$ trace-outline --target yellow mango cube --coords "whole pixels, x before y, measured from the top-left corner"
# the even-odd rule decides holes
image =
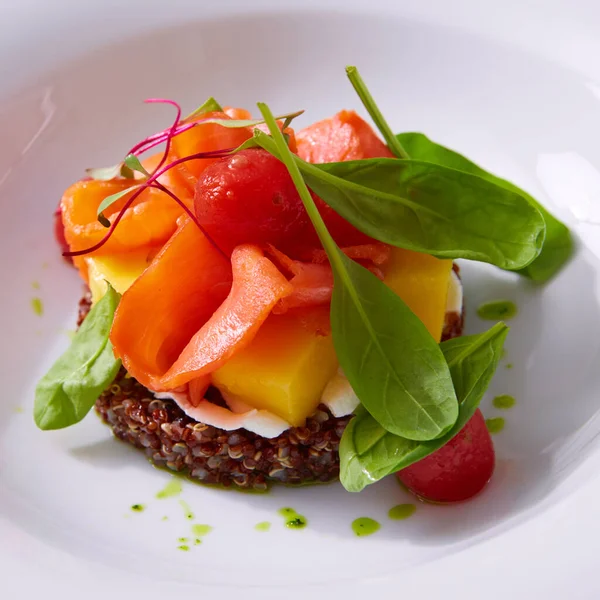
[[[435,339],[440,341],[445,318],[448,290],[452,267],[452,260],[434,258],[430,255],[393,247],[390,259],[384,266],[384,282],[395,292],[400,296],[409,307],[421,320]]]
[[[118,293],[123,294],[143,272],[150,263],[155,252],[146,249],[125,254],[94,257],[89,257],[85,259],[88,271],[89,286],[92,296],[92,303],[97,302],[105,293],[107,289],[107,281]]]
[[[313,413],[320,402],[323,389],[336,372],[338,365],[330,331],[328,306],[315,309],[290,311],[282,315],[270,315],[252,342],[244,349],[237,353],[222,367],[213,373],[212,383],[227,397],[238,400],[254,408],[267,410],[286,420],[293,426],[303,425],[307,417]]]

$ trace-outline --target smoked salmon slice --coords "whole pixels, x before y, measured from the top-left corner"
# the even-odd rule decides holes
[[[120,222],[106,243],[89,256],[97,256],[124,253],[145,247],[157,246],[166,242],[177,228],[176,221],[185,211],[164,192],[154,188],[146,188],[127,210]],[[97,209],[105,198],[135,185],[135,181],[128,179],[117,179],[109,181],[87,180],[78,181],[66,190],[61,201],[61,209],[65,238],[71,251],[79,251],[97,244],[109,231],[97,219]],[[110,206],[104,213],[111,222],[131,196],[132,192]],[[179,195],[180,199],[191,207],[192,203],[190,195]]]
[[[241,245],[234,250],[231,260],[233,275],[233,282],[228,297],[212,316],[192,338],[175,362],[160,380],[160,385],[165,389],[174,389],[202,376],[209,374],[224,364],[235,352],[244,348],[249,344],[278,301],[291,293],[294,289],[284,276],[256,245]]]
[[[394,158],[393,154],[367,123],[354,111],[343,110],[332,117],[315,123],[295,133],[299,157],[310,163],[322,163],[386,157]]]
[[[143,385],[154,390],[161,390],[160,378],[177,359],[193,335],[204,325],[226,298],[231,286],[232,277],[231,264],[208,240],[191,220],[185,219],[174,234],[142,274],[123,295],[116,311],[110,338],[117,356],[121,358],[127,371]]]
[[[158,189],[150,188],[144,190],[127,210],[116,229],[106,243],[88,256],[101,256],[131,252],[147,247],[156,247],[165,243],[177,229],[177,219],[184,213],[183,209],[166,194]],[[68,188],[59,203],[65,240],[70,251],[84,250],[98,243],[106,234],[107,230],[97,219],[98,207],[105,198],[135,185],[137,181],[130,179],[116,179],[109,181],[103,181],[87,179],[79,181]],[[185,188],[178,187],[167,172],[157,179],[191,209],[193,205],[192,197]],[[128,193],[103,212],[112,221],[132,195]],[[143,160],[142,164],[147,171],[153,172],[163,157],[160,152]],[[86,268],[80,268],[83,278],[87,279]],[[74,263],[79,267],[82,263],[75,258]]]
[[[186,219],[145,271],[124,294],[116,312],[110,338],[117,356],[121,358],[127,371],[143,385],[154,391],[174,390],[196,379],[195,386],[207,382],[203,378],[219,367],[231,356],[250,342],[277,302],[294,290],[285,277],[257,246],[245,245],[235,248],[230,262],[213,246],[192,221]]]
[[[271,245],[268,246],[267,253],[281,269],[291,275],[290,283],[294,289],[291,294],[281,299],[273,309],[274,314],[282,314],[293,308],[308,308],[330,304],[334,282],[333,274],[324,250],[317,250],[313,252],[313,262],[304,262],[292,259]],[[383,275],[378,267],[383,264],[389,259],[391,252],[390,246],[380,243],[374,243],[344,248],[341,250],[350,258],[366,264],[369,269],[383,280]]]

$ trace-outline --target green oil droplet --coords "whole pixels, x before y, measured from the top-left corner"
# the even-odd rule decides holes
[[[370,518],[366,517],[360,517],[362,518],[355,519],[352,523],[352,529],[357,536],[362,537],[371,535],[377,532],[381,528],[380,524],[376,521]]]
[[[194,514],[192,511],[190,506],[184,500],[180,500],[179,502],[184,511],[185,515],[185,518],[189,520],[193,520],[194,518]]]
[[[187,543],[189,540],[189,538],[184,537],[180,537],[179,539],[178,537],[178,542],[181,543]]]
[[[507,369],[511,369],[513,368],[513,364],[511,363],[509,363],[505,365],[506,370]]]
[[[168,516],[163,516],[161,520],[164,522],[164,521],[168,521]]]
[[[37,316],[42,316],[43,314],[43,305],[42,301],[39,297],[35,297],[31,299],[31,305],[32,309]]]
[[[388,511],[388,515],[390,519],[396,520],[400,520],[407,519],[415,513],[416,509],[416,505],[408,503],[410,504],[400,504],[395,506]]]
[[[298,513],[293,508],[285,507],[278,511],[279,514],[284,517],[285,521],[285,527],[292,529],[304,529],[307,525],[307,519],[303,516]]]
[[[255,530],[261,532],[267,532],[269,531],[271,527],[271,523],[267,521],[265,521],[259,523],[255,525]]]
[[[501,395],[494,397],[493,402],[494,407],[501,409],[509,409],[513,407],[516,402],[515,398],[509,395]]]
[[[191,528],[192,533],[197,537],[202,537],[206,535],[211,532],[213,528],[209,525],[205,524],[194,524]]]
[[[194,543],[194,545],[200,545],[202,542],[202,540],[198,538],[195,538]]]
[[[505,420],[501,417],[486,419],[486,425],[488,430],[491,434],[495,434],[501,432],[504,428],[505,424]]]
[[[480,318],[486,320],[507,320],[513,318],[517,313],[517,306],[513,302],[506,300],[498,300],[485,303],[479,306],[477,313]]]
[[[156,494],[156,498],[163,499],[173,497],[179,495],[182,491],[182,485],[180,480],[174,478],[166,484],[164,488]]]
[[[142,512],[145,510],[145,506],[142,504],[135,504],[131,506],[131,510],[135,512]]]
[[[190,549],[188,545],[181,545],[177,547],[179,548],[178,549],[182,551],[188,552]]]
[[[40,289],[40,285],[38,281],[32,281],[31,285],[33,290],[38,290]]]
[[[24,408],[20,406],[17,406],[13,407],[13,412],[19,414],[25,413],[24,412]]]

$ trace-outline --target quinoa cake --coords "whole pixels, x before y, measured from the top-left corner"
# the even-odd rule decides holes
[[[275,438],[265,438],[244,429],[228,431],[194,421],[174,401],[155,398],[153,394],[133,378],[122,368],[111,386],[98,399],[95,406],[97,413],[111,429],[115,437],[142,450],[154,465],[182,473],[202,483],[264,491],[274,482],[289,484],[327,483],[339,477],[339,445],[342,434],[352,415],[334,417],[325,405],[321,404],[316,412],[308,418],[304,426],[289,429]],[[443,341],[461,335],[463,326],[463,313],[447,312],[443,333]],[[80,302],[78,324],[82,322],[90,308],[90,294],[86,293]],[[224,403],[217,389],[212,386],[206,396],[214,403]]]

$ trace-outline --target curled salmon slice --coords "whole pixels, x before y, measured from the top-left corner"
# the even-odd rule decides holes
[[[231,263],[208,240],[191,220],[184,218],[175,233],[164,246],[148,267],[123,295],[116,311],[111,333],[111,340],[117,356],[121,358],[127,371],[143,385],[154,390],[162,389],[160,379],[177,359],[191,338],[209,319],[226,298],[231,288],[232,276]]]
[[[333,290],[334,280],[332,271],[324,251],[314,251],[314,262],[305,262],[292,259],[270,244],[266,252],[281,269],[291,276],[290,280],[293,290],[291,294],[281,299],[272,310],[276,314],[282,314],[293,308],[306,308],[326,305],[330,303]],[[379,278],[383,280],[383,274],[379,266],[384,264],[390,257],[391,248],[385,244],[375,243],[345,248],[341,249],[349,258],[361,262]]]
[[[231,258],[233,281],[229,295],[215,313],[193,336],[174,363],[160,379],[160,384],[163,389],[171,389],[182,385],[192,380],[209,374],[224,364],[235,352],[244,348],[251,342],[260,327],[279,300],[292,293],[293,287],[279,270],[263,253],[259,247],[247,244],[236,247]]]
[[[353,160],[387,157],[394,158],[393,154],[368,124],[354,111],[342,110],[332,117],[315,123],[301,130],[296,133],[297,153],[303,160],[313,163],[339,162]]]
[[[145,386],[154,391],[175,390],[195,379],[207,384],[207,377],[237,351],[248,344],[278,301],[294,290],[285,277],[257,246],[245,245],[235,248],[230,262],[208,240],[191,220],[185,218],[179,228],[144,272],[124,294],[117,309],[111,333],[111,343],[129,373]]]

